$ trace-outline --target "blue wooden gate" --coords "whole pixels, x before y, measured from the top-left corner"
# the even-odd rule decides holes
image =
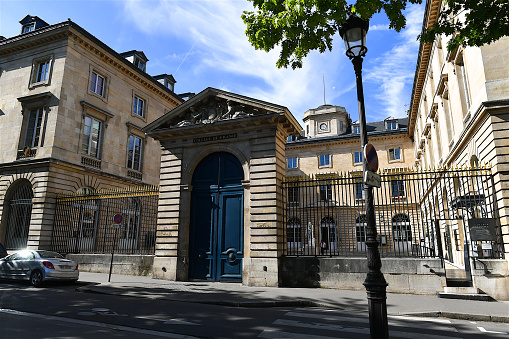
[[[191,205],[190,246],[189,255],[190,259],[189,278],[194,279],[242,281],[243,235],[243,188],[241,184],[243,177],[242,166],[236,157],[228,153],[218,152],[208,156],[201,161],[194,172],[192,183],[193,187]]]

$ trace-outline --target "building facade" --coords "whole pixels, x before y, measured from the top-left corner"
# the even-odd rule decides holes
[[[415,165],[419,168],[468,168],[491,163],[495,189],[493,205],[501,212],[494,222],[500,223],[500,233],[488,235],[484,238],[478,238],[472,232],[472,219],[489,219],[478,205],[491,198],[484,194],[482,183],[462,184],[459,179],[450,187],[443,189],[437,203],[442,212],[437,219],[443,236],[443,246],[447,252],[446,261],[450,270],[464,270],[463,275],[472,276],[472,286],[485,290],[495,291],[496,298],[509,299],[508,249],[509,239],[508,212],[509,212],[507,183],[509,179],[507,158],[508,150],[506,132],[508,128],[509,106],[509,38],[505,37],[488,45],[480,47],[460,47],[452,51],[447,50],[448,37],[438,36],[433,43],[421,43],[419,51],[409,113],[409,134],[414,140]],[[445,3],[436,0],[427,0],[423,28],[432,27]],[[491,255],[495,249],[491,236],[500,237],[505,259],[492,260]],[[447,211],[452,209],[459,210],[457,219],[450,218]],[[459,19],[465,20],[463,13]]]
[[[135,51],[119,54],[72,21],[49,25],[37,16],[27,16],[21,22],[21,35],[0,39],[0,178],[0,241],[9,249],[25,248],[50,248],[57,195],[67,193],[87,194],[104,189],[116,189],[130,186],[159,185],[160,146],[158,142],[149,137],[142,131],[145,126],[182,102],[172,89],[175,82],[172,76],[164,75],[153,78],[145,72],[147,59],[142,52]],[[97,243],[98,205],[85,204],[79,208],[80,217],[74,226],[73,234],[89,238],[91,244]],[[135,230],[127,232],[138,236]]]

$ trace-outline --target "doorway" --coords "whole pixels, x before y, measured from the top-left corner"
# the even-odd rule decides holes
[[[192,180],[193,189],[191,199],[191,209],[189,247],[189,278],[219,281],[242,281],[243,240],[243,193],[242,180],[244,179],[242,166],[238,159],[230,153],[218,152],[209,155],[202,160],[195,169]]]

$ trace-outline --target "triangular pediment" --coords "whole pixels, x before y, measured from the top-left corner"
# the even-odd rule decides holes
[[[166,131],[175,131],[183,129],[193,129],[207,126],[215,124],[223,124],[228,122],[243,121],[272,115],[285,117],[292,122],[291,124],[296,133],[300,133],[300,126],[296,120],[286,107],[243,96],[233,93],[212,88],[208,88],[198,94],[182,104],[178,106],[144,128],[147,133]]]

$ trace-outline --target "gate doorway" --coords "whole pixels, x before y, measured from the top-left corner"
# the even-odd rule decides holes
[[[27,244],[31,218],[33,193],[31,182],[23,179],[13,185],[11,196],[6,199],[7,213],[7,219],[5,245],[7,249],[14,250],[26,248]]]
[[[189,279],[195,279],[216,280],[221,281],[242,281],[243,240],[243,188],[241,182],[243,178],[243,171],[242,166],[238,159],[230,153],[218,152],[209,155],[200,162],[194,172],[192,182],[193,188],[191,200],[191,209],[189,263]]]

